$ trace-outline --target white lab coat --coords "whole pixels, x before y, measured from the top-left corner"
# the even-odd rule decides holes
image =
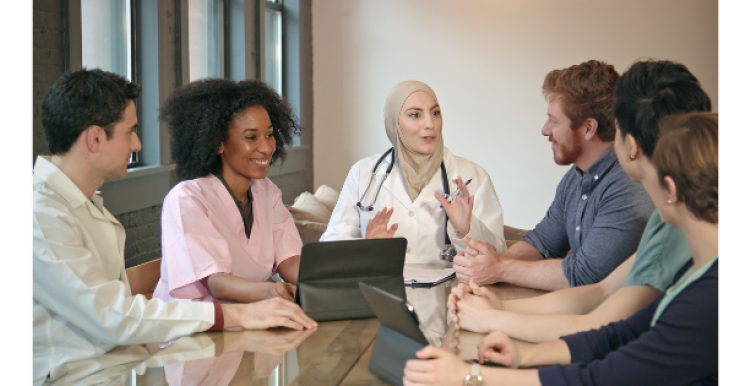
[[[102,198],[96,194],[90,201],[83,193],[63,172],[43,157],[39,157],[34,168],[33,203],[33,372],[36,385],[48,375],[53,380],[65,371],[63,364],[100,355],[119,345],[165,342],[181,336],[210,328],[214,323],[214,307],[212,303],[188,302],[165,302],[161,300],[148,300],[143,295],[132,296],[124,265],[125,231],[121,224],[103,207]]]
[[[445,244],[445,213],[433,193],[444,194],[441,173],[439,169],[413,202],[404,188],[404,182],[397,160],[394,168],[385,181],[372,211],[368,212],[361,211],[356,205],[366,188],[372,176],[373,168],[382,154],[378,154],[358,161],[351,169],[347,177],[325,233],[321,236],[321,241],[327,241],[363,238],[366,234],[367,222],[385,207],[394,208],[393,214],[387,226],[398,223],[398,229],[393,237],[405,237],[408,241],[406,264],[444,264],[439,255]],[[502,209],[490,177],[485,170],[478,165],[464,158],[453,155],[446,146],[443,158],[447,174],[450,191],[454,191],[458,187],[451,181],[459,176],[465,181],[472,178],[472,183],[468,185],[468,190],[475,198],[470,228],[469,238],[490,242],[500,254],[507,249],[504,237]],[[449,220],[448,225],[448,234],[453,245],[461,252],[467,248],[464,240],[457,235]],[[392,157],[388,156],[382,162],[390,162]]]

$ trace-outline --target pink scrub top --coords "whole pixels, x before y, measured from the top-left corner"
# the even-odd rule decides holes
[[[243,220],[231,194],[217,177],[209,176],[181,182],[172,189],[165,198],[162,210],[162,246],[161,277],[152,297],[167,301],[181,299],[204,301],[214,300],[200,280],[218,272],[227,273],[256,282],[267,281],[277,270],[280,263],[288,258],[300,255],[302,242],[291,215],[282,202],[280,189],[268,179],[251,180],[253,215],[252,231],[249,240],[245,235]]]

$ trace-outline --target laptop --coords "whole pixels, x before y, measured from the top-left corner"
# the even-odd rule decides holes
[[[406,238],[393,238],[389,239],[366,239],[307,243],[302,248],[295,301],[309,317],[317,321],[357,319],[376,317],[359,288],[359,282],[374,285],[398,297],[405,298],[403,272],[407,243]]]

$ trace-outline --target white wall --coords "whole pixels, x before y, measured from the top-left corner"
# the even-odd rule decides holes
[[[681,61],[697,76],[712,99],[714,110],[718,112],[718,11],[716,2],[707,0],[622,0],[618,1],[582,0],[316,0],[312,2],[313,28],[314,144],[314,186],[325,184],[340,189],[351,165],[360,158],[384,152],[391,146],[384,133],[383,112],[385,98],[391,86],[403,80],[416,79],[428,83],[437,93],[443,111],[445,143],[455,154],[466,157],[483,166],[490,174],[505,212],[505,224],[530,229],[541,219],[554,196],[555,186],[568,167],[554,165],[549,144],[540,132],[546,117],[546,104],[541,94],[541,84],[547,72],[592,59],[604,60],[614,65],[621,74],[638,58],[648,57]]]

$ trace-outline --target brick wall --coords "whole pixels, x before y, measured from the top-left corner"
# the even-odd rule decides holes
[[[126,230],[125,260],[126,267],[130,267],[144,263],[161,257],[161,234],[160,223],[161,205],[159,205],[123,214],[116,216]]]
[[[49,154],[49,149],[41,122],[41,104],[49,89],[56,79],[63,73],[65,65],[64,53],[63,16],[63,0],[34,0],[33,5],[33,160],[39,154]]]

